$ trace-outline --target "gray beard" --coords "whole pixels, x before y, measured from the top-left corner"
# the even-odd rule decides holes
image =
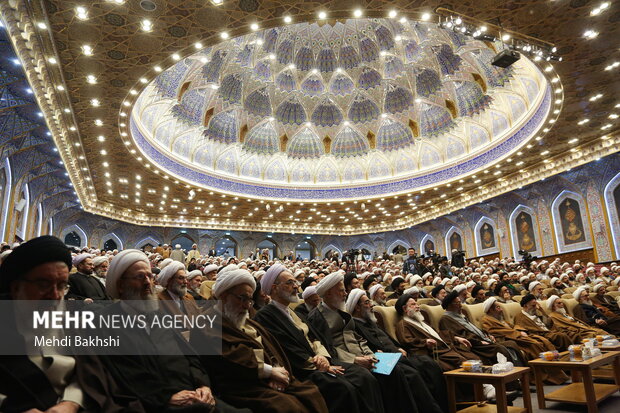
[[[372,323],[376,323],[377,321],[377,319],[371,309],[367,308],[365,308],[363,313],[362,315],[365,320],[370,322]]]
[[[503,312],[502,314],[501,312],[499,313],[498,314],[493,316],[494,317],[501,322],[505,321],[504,320]]]
[[[566,309],[564,308],[558,308],[556,311],[564,316],[568,315],[567,314]]]
[[[181,298],[187,294],[187,287],[176,284],[169,288],[170,291],[179,297],[181,297]]]
[[[424,318],[420,311],[416,311],[412,309],[407,311],[407,316],[419,322],[424,322]]]
[[[593,304],[591,300],[592,299],[587,299],[589,300],[583,300],[583,304],[590,305],[592,306]]]
[[[316,306],[312,306],[308,303],[304,303],[304,304],[308,310],[308,311],[312,311],[315,307],[316,309]]]
[[[100,278],[105,279],[106,275],[107,275],[107,271],[99,271],[95,270],[94,276],[95,275]]]
[[[249,311],[244,311],[240,313],[236,310],[232,304],[225,304],[223,307],[223,316],[229,320],[237,329],[241,329],[245,324],[249,316]]]
[[[130,307],[140,313],[151,313],[157,311],[159,308],[159,300],[155,292],[153,291],[145,297],[142,297],[139,291],[128,291],[121,295],[121,299]]]
[[[283,292],[278,292],[279,297],[283,300],[289,303],[297,303],[299,302],[299,298],[297,294],[294,292],[290,295],[289,296],[286,292],[282,291]]]
[[[330,307],[335,308],[341,311],[346,312],[345,300],[341,300],[343,301],[335,302],[327,302],[327,303]]]

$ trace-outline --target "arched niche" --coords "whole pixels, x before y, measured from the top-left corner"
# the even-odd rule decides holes
[[[611,229],[616,258],[616,259],[620,259],[620,173],[616,174],[606,186],[604,192],[604,197]],[[604,224],[599,222],[593,222],[594,230],[595,233],[600,233],[604,231]]]
[[[182,249],[186,251],[190,251],[192,249],[192,245],[196,243],[193,238],[188,235],[185,233],[181,233],[173,237],[171,243],[172,248],[175,249],[177,244],[180,244]]]
[[[453,226],[447,232],[444,240],[446,249],[446,257],[450,260],[452,257],[452,250],[455,249],[459,251],[464,251],[464,237],[461,229]]]
[[[393,254],[398,249],[401,254],[403,255],[407,255],[407,251],[409,247],[410,249],[410,244],[406,241],[399,239],[398,239],[394,241],[387,247],[387,250],[388,254]]]
[[[420,242],[419,255],[429,255],[431,250],[436,253],[437,251],[435,241],[433,236],[429,234],[426,234],[422,239]]]
[[[533,256],[542,256],[542,247],[540,238],[538,225],[534,211],[529,207],[520,204],[514,209],[509,218],[509,222],[513,247],[513,257],[518,260],[520,256],[518,250],[524,250],[528,252]]]
[[[321,251],[321,257],[324,258],[325,258],[330,251],[337,252],[340,258],[341,256],[342,258],[342,249],[332,244],[327,244]]]
[[[311,260],[315,258],[316,246],[310,239],[305,239],[300,241],[295,244],[295,249],[294,251],[295,257],[300,257],[303,259]]]
[[[79,245],[73,245],[80,248],[88,246],[88,238],[86,234],[81,227],[75,224],[64,229],[61,233],[60,239],[64,241],[69,233],[74,232],[78,235],[79,239]]]
[[[355,243],[354,249],[363,250],[363,254],[366,259],[371,259],[373,252],[377,249],[373,246],[372,246],[366,242],[362,241]]]
[[[14,206],[14,221],[16,222],[15,235],[22,240],[26,240],[27,236],[27,231],[28,217],[30,206],[30,195],[28,185],[27,183],[24,183],[18,196],[18,200]]]
[[[228,257],[237,256],[238,244],[236,240],[229,235],[223,237],[216,240],[215,244],[216,256],[221,256]]]
[[[552,204],[552,214],[558,248],[560,253],[589,248],[592,246],[591,236],[584,198],[579,194],[564,189],[555,199]]]
[[[279,248],[277,243],[269,238],[265,238],[255,245],[257,249],[258,248],[260,252],[261,256],[263,256],[263,251],[268,249],[269,260],[274,259],[272,258],[278,257],[279,253]]]
[[[160,244],[162,244],[162,242],[150,236],[141,239],[134,244],[134,248],[137,249],[144,249],[145,251],[149,251],[149,250],[154,248]]]
[[[119,251],[124,249],[124,245],[122,241],[116,234],[112,232],[102,237],[102,249],[109,250],[111,250],[118,249]],[[112,244],[108,242],[112,240],[115,245],[116,243],[116,247],[111,249],[106,248],[106,243],[111,246]],[[157,244],[153,245],[157,247]]]
[[[495,222],[488,217],[484,216],[479,219],[474,228],[474,232],[476,247],[476,252],[478,256],[488,255],[499,251],[499,243],[497,237],[497,228]]]
[[[2,210],[0,226],[0,240],[5,241],[5,235],[9,209],[10,211],[9,205],[12,187],[12,176],[10,163],[7,156],[0,167],[0,185],[2,186],[0,190]]]

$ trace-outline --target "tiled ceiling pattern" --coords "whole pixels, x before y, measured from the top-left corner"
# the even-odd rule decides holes
[[[312,2],[225,0],[218,6],[209,1],[126,1],[116,0],[83,2],[69,1],[16,2],[15,9],[6,1],[0,7],[7,26],[85,210],[142,225],[162,225],[245,230],[351,234],[403,228],[431,219],[616,151],[618,144],[616,113],[620,113],[618,70],[618,47],[620,11],[615,3],[593,15],[600,2],[535,0],[526,2],[464,1],[424,1],[413,7],[409,1],[369,2],[330,1]],[[386,18],[393,10],[397,18],[417,19],[441,5],[457,12],[522,33],[555,44],[564,61],[553,63],[553,72],[559,75],[563,98],[556,122],[545,126],[546,132],[506,160],[456,181],[396,195],[352,201],[306,202],[247,198],[195,186],[169,175],[147,161],[130,138],[128,116],[137,96],[160,72],[200,49],[240,35],[287,24],[305,22],[334,23],[352,18],[358,6],[363,18]],[[147,18],[151,31],[143,31]],[[325,19],[319,19],[319,12],[325,12]]]

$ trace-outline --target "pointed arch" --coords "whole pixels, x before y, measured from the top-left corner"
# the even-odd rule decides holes
[[[19,226],[15,228],[15,234],[23,240],[25,241],[27,237],[28,220],[30,208],[30,193],[28,183],[24,182],[21,188],[21,191],[17,194],[19,198],[14,208],[14,215],[18,208],[21,203],[22,205],[22,201],[25,201],[19,211],[21,214],[21,222],[17,221],[15,224]],[[24,197],[21,198],[22,193]]]
[[[499,243],[497,237],[497,228],[495,223],[491,218],[484,216],[479,219],[474,228],[474,235],[476,247],[476,254],[480,256],[498,252],[499,250]]]
[[[509,224],[511,235],[513,250],[513,256],[517,259],[520,257],[518,251],[522,249],[527,250],[532,256],[542,256],[542,249],[541,240],[539,234],[539,228],[536,215],[533,209],[520,203],[513,211],[509,218]],[[521,222],[516,222],[521,217]]]
[[[322,248],[321,253],[321,257],[325,257],[326,254],[331,250],[338,252],[339,256],[342,257],[342,250],[341,248],[336,246],[332,243],[330,243]]]
[[[615,249],[616,259],[620,259],[620,173],[617,173],[605,187],[604,194],[605,202],[608,214],[608,216],[611,228],[613,243]],[[595,232],[601,232],[604,230],[599,231],[595,229]]]
[[[75,224],[65,228],[61,233],[60,239],[64,241],[66,235],[70,233],[75,231],[80,237],[80,248],[88,246],[88,238],[85,232],[79,225]]]
[[[117,245],[119,250],[123,250],[124,248],[124,244],[120,238],[113,232],[111,232],[101,238],[101,248],[102,250],[107,240],[112,239]],[[155,246],[157,245],[156,243]]]
[[[0,168],[5,171],[5,184],[3,200],[1,200],[2,204],[2,212],[0,230],[0,238],[2,241],[6,241],[5,236],[8,217],[9,207],[9,202],[11,197],[12,185],[12,178],[11,165],[7,156],[4,160],[3,164]]]
[[[399,246],[399,245],[404,247],[407,250],[411,245],[410,243],[404,240],[400,239],[396,239],[388,246],[386,251],[387,251],[389,255],[395,247]]]
[[[456,249],[461,251],[464,250],[464,236],[462,230],[456,226],[452,226],[446,234],[444,239],[446,251],[446,256],[448,259],[452,259],[452,250]]]
[[[151,236],[146,236],[148,237],[143,238],[135,243],[134,248],[136,249],[140,249],[147,244],[151,244],[154,246],[156,246],[163,243],[161,241]]]
[[[36,209],[37,217],[36,222],[37,224],[35,229],[34,230],[34,236],[37,237],[41,236],[43,216],[42,205],[40,201],[37,206],[37,211]]]
[[[582,195],[568,190],[564,190],[555,198],[552,204],[552,216],[558,248],[560,253],[593,247],[589,228],[586,228],[588,220],[585,201]],[[575,201],[576,204],[571,205],[571,201]]]
[[[437,246],[436,244],[433,236],[429,234],[426,234],[422,239],[420,242],[419,251],[420,255],[421,254],[427,255],[428,252],[426,248],[426,244],[430,241],[431,244],[432,242],[433,251],[437,252]]]

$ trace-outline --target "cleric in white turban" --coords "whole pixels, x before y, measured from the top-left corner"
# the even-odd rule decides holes
[[[271,289],[273,285],[277,278],[282,272],[287,271],[287,268],[281,264],[277,263],[269,267],[269,268],[260,280],[261,289],[265,294],[270,295]]]
[[[158,274],[157,280],[158,284],[167,289],[168,284],[174,275],[175,276],[180,270],[185,270],[185,266],[181,262],[173,261],[160,271],[159,276]]]
[[[350,291],[346,300],[345,306],[346,310],[349,314],[352,314],[361,296],[365,295],[367,293],[363,290],[358,288],[355,288]]]
[[[493,296],[485,300],[483,304],[483,309],[484,313],[488,313],[488,312],[495,303],[497,300],[497,298]]]
[[[330,274],[322,279],[316,286],[317,294],[323,298],[326,292],[335,286],[340,282],[344,282],[344,277],[339,271]]]
[[[118,284],[122,276],[129,267],[135,263],[141,261],[145,263],[150,267],[150,263],[147,256],[142,251],[135,249],[126,249],[115,256],[108,270],[105,283],[107,294],[113,299],[119,299],[120,297],[118,290]]]
[[[243,269],[239,269],[237,265],[231,264],[221,270],[212,289],[213,295],[216,299],[225,291],[239,284],[247,284],[251,286],[252,290],[255,290],[256,286],[256,281],[249,271]]]

